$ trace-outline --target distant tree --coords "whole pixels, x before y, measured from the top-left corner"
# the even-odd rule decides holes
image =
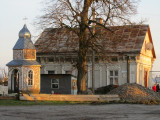
[[[110,26],[133,24],[130,19],[132,15],[136,15],[137,1],[135,0],[49,0],[46,5],[46,9],[44,10],[45,14],[40,17],[39,22],[41,26],[50,27],[54,27],[59,28],[64,27],[70,31],[74,32],[78,37],[79,48],[78,53],[78,59],[77,63],[78,75],[77,79],[78,93],[81,94],[85,92],[86,90],[86,77],[87,69],[86,64],[87,52],[91,46],[93,48],[92,49],[96,50],[96,38],[98,34],[94,30],[91,26],[92,25],[96,24],[109,31],[113,34],[114,34],[114,30],[110,30]],[[94,19],[94,14],[98,17],[103,19],[104,20],[102,23],[98,22]]]
[[[0,80],[0,85],[8,86],[6,85],[8,85],[8,78],[7,73],[5,69],[1,69]]]

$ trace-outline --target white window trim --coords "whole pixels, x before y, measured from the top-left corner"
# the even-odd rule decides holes
[[[109,72],[109,82],[111,86],[110,78],[113,78],[113,85],[119,85],[119,79],[120,81],[119,76],[119,70],[117,69],[110,69]],[[114,84],[115,82],[115,78],[118,78],[118,84]],[[110,71],[113,71],[113,76],[110,76]],[[118,71],[118,76],[115,76],[115,71]]]
[[[120,80],[121,73],[121,69],[120,65],[116,65],[110,64],[111,65],[107,65],[106,70],[106,76],[107,80],[105,81],[107,81],[107,85],[110,85],[110,71],[111,71],[114,70],[112,71],[118,70],[118,85],[122,84],[121,83],[121,78]]]
[[[30,70],[28,70],[27,75],[27,86],[34,86],[34,72],[31,68]],[[29,77],[28,76],[29,71],[31,71],[33,72],[32,76],[33,74],[32,85],[28,85],[28,81]]]
[[[55,79],[58,80],[58,83],[57,82],[56,85],[57,83],[58,85],[58,88],[52,88],[52,84],[54,84],[55,84],[56,83],[53,83],[52,82],[52,78],[51,80],[51,89],[59,89],[59,85],[59,79]]]
[[[113,84],[112,85],[119,85],[119,72],[118,70],[109,70],[109,82],[111,77],[112,79],[113,77]],[[118,78],[117,84],[115,84],[115,78]],[[117,71],[118,72],[118,76],[115,76],[115,71]],[[110,72],[113,71],[113,76],[110,75]],[[111,81],[110,84],[111,85]]]

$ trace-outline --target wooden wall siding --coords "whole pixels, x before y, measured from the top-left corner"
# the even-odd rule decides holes
[[[41,93],[50,94],[51,94],[53,90],[54,94],[71,94],[71,88],[72,90],[71,81],[71,75],[64,75],[60,74],[54,75],[56,74],[51,75],[47,74],[41,74],[41,91],[40,91]],[[51,79],[58,79],[59,83],[59,88],[51,88]]]
[[[15,60],[19,60],[23,59],[23,50],[13,50],[13,59]]]
[[[24,52],[24,59],[30,59],[35,60],[36,58],[36,50],[29,49],[25,49]]]

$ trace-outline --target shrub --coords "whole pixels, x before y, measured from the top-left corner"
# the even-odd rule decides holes
[[[112,90],[118,87],[118,85],[109,85],[107,86],[98,88],[95,90],[95,94],[106,94]]]

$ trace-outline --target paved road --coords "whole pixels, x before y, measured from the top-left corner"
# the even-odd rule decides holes
[[[138,105],[118,104],[113,104],[115,105],[109,104],[111,105],[61,105],[41,106],[0,106],[0,120],[160,120],[160,105]]]

